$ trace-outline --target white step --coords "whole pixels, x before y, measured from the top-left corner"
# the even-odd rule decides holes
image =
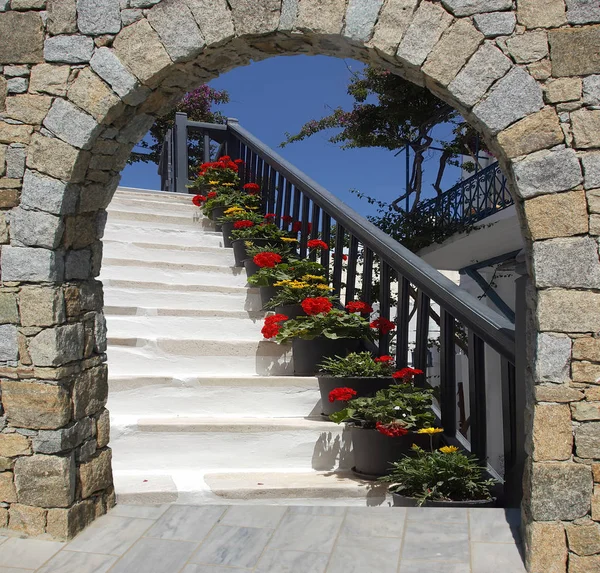
[[[131,224],[126,224],[122,222],[114,223],[110,218],[105,229],[103,239],[128,243],[144,243],[168,245],[215,247],[223,247],[222,233],[207,230],[203,231],[200,225],[193,229],[189,227],[184,228],[164,227],[145,223]]]
[[[195,213],[201,215],[200,209],[191,203],[191,198],[185,202],[163,201],[159,199],[147,198],[134,198],[127,196],[118,196],[116,195],[111,202],[107,210],[109,215],[115,211],[129,211],[141,213],[150,213],[163,212],[171,214],[181,214],[186,215]]]
[[[185,193],[179,193],[159,191],[159,190],[125,187],[121,186],[117,190],[114,195],[115,198],[124,197],[155,199],[166,202],[189,201],[193,196],[193,194]]]
[[[108,407],[112,415],[121,420],[129,418],[136,420],[143,417],[171,417],[178,416],[186,418],[204,416],[209,418],[266,417],[318,417],[321,411],[317,379],[313,377],[275,376],[239,376],[220,377],[200,376],[178,379],[149,374],[145,376],[135,375],[128,377],[117,375],[109,362],[109,385],[110,389]]]
[[[103,248],[103,256],[108,259],[128,259],[133,261],[156,262],[164,262],[201,265],[213,265],[233,267],[234,263],[233,250],[221,248],[189,249],[172,246],[148,246],[137,243],[125,243],[105,240]]]
[[[161,290],[167,293],[197,293],[220,294],[229,294],[241,296],[247,293],[249,297],[260,297],[260,293],[259,289],[233,286],[219,285],[184,284],[155,282],[151,280],[144,280],[112,279],[103,277],[102,281],[105,289],[113,288],[122,289],[131,289],[139,291],[148,291]]]
[[[195,315],[218,316],[222,313],[235,313],[239,316],[245,316],[253,318],[265,315],[261,310],[262,306],[259,292],[247,293],[245,289],[238,294],[234,293],[206,292],[177,292],[152,289],[120,288],[105,286],[104,291],[105,313],[110,314],[148,314],[152,312],[158,315],[169,315],[184,314],[190,316]]]
[[[187,379],[202,376],[236,375],[249,376],[257,375],[266,376],[276,376],[293,375],[293,366],[290,346],[280,345],[270,342],[226,342],[200,343],[196,341],[160,340],[137,347],[109,345],[107,352],[110,372],[116,377],[153,376],[164,374],[181,379]],[[137,344],[143,342],[131,338]]]
[[[214,232],[214,223],[210,220],[201,216],[199,212],[190,211],[188,214],[182,215],[169,214],[167,207],[152,213],[143,213],[132,211],[127,211],[113,210],[109,212],[109,220],[111,225],[123,223],[138,227],[143,227],[161,229],[167,230],[171,229],[182,230],[202,230]]]

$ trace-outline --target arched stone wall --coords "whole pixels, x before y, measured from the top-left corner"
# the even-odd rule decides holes
[[[600,266],[597,249],[600,232],[600,150],[600,74],[600,21],[600,5],[592,0],[360,0],[0,0],[0,389],[0,524],[28,533],[70,537],[114,504],[108,436],[106,344],[101,283],[95,280],[100,270],[105,213],[133,144],[187,90],[231,68],[278,54],[327,54],[379,64],[427,88],[452,105],[482,132],[510,179],[527,245],[529,269],[533,280],[528,302],[528,450],[524,510],[530,572],[582,572],[598,567],[600,549],[600,495],[593,490],[600,487],[600,337]]]

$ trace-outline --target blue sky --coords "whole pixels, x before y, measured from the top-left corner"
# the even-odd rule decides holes
[[[209,83],[215,88],[228,90],[232,102],[219,108],[228,116],[238,118],[240,124],[346,203],[363,213],[375,210],[349,192],[352,187],[383,200],[391,200],[403,192],[405,179],[404,155],[396,157],[388,150],[372,149],[343,150],[327,141],[327,135],[323,133],[281,149],[277,147],[284,139],[286,131],[294,133],[307,121],[328,114],[330,108],[340,105],[350,110],[353,99],[345,93],[352,72],[362,68],[363,63],[322,56],[300,56],[275,57],[227,72]],[[159,181],[155,165],[138,164],[124,168],[121,186],[159,189]],[[458,169],[447,169],[443,188],[448,189],[458,180]],[[437,162],[435,157],[427,165],[426,181],[430,182],[437,174]],[[432,195],[430,184],[425,183],[424,190],[427,195]]]

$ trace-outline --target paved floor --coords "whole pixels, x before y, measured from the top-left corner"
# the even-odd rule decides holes
[[[517,535],[518,513],[501,509],[453,509],[317,506],[268,506],[264,505],[200,506],[171,505],[153,506],[119,505],[67,544],[43,540],[0,536],[0,573],[231,573],[525,573],[515,539]]]

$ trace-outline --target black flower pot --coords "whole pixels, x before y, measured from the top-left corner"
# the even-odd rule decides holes
[[[300,316],[307,316],[300,304],[294,304],[292,305],[280,305],[273,308],[274,312],[278,314],[282,314],[286,316],[290,319],[294,319]]]
[[[232,240],[230,236],[233,229],[234,222],[226,222],[221,224],[221,228],[223,236],[223,243],[225,248],[232,248]]]
[[[267,303],[275,296],[276,296],[280,289],[278,287],[270,286],[260,287],[260,291],[261,301],[263,309]]]
[[[345,387],[351,388],[357,392],[356,398],[373,396],[377,391],[388,388],[394,383],[394,378],[374,377],[337,377],[322,375],[317,376],[321,395],[322,413],[324,416],[328,416],[345,408],[347,402],[341,401],[329,402],[329,393],[336,388]]]
[[[222,224],[218,223],[217,220],[224,216],[224,212],[227,207],[225,206],[217,206],[212,209],[210,218],[215,222],[215,230],[218,232],[222,230]]]
[[[391,463],[398,461],[404,456],[410,453],[413,444],[429,451],[430,445],[430,436],[410,432],[404,436],[392,437],[384,435],[376,429],[365,429],[355,425],[351,425],[351,433],[355,466],[351,469],[362,478],[373,479],[389,474],[391,469]]]
[[[420,507],[456,508],[478,508],[495,507],[497,499],[493,498],[494,499],[486,500],[440,501],[426,500]],[[393,505],[396,507],[418,507],[419,505],[416,499],[392,492]]]
[[[244,262],[248,257],[245,243],[248,242],[258,246],[264,246],[269,244],[269,240],[261,238],[251,238],[247,239],[236,239],[232,240],[232,245],[234,253],[235,262],[235,266],[240,267],[244,266]]]
[[[338,339],[330,339],[322,336],[317,337],[312,340],[306,340],[298,338],[293,338],[292,343],[294,370],[294,374],[298,376],[314,376],[318,370],[318,366],[324,358],[338,355],[345,356],[349,353],[358,351],[361,341],[357,339],[342,338]]]
[[[252,276],[257,273],[260,269],[260,267],[254,263],[253,259],[247,257],[244,261],[244,265],[246,272],[248,278]]]

